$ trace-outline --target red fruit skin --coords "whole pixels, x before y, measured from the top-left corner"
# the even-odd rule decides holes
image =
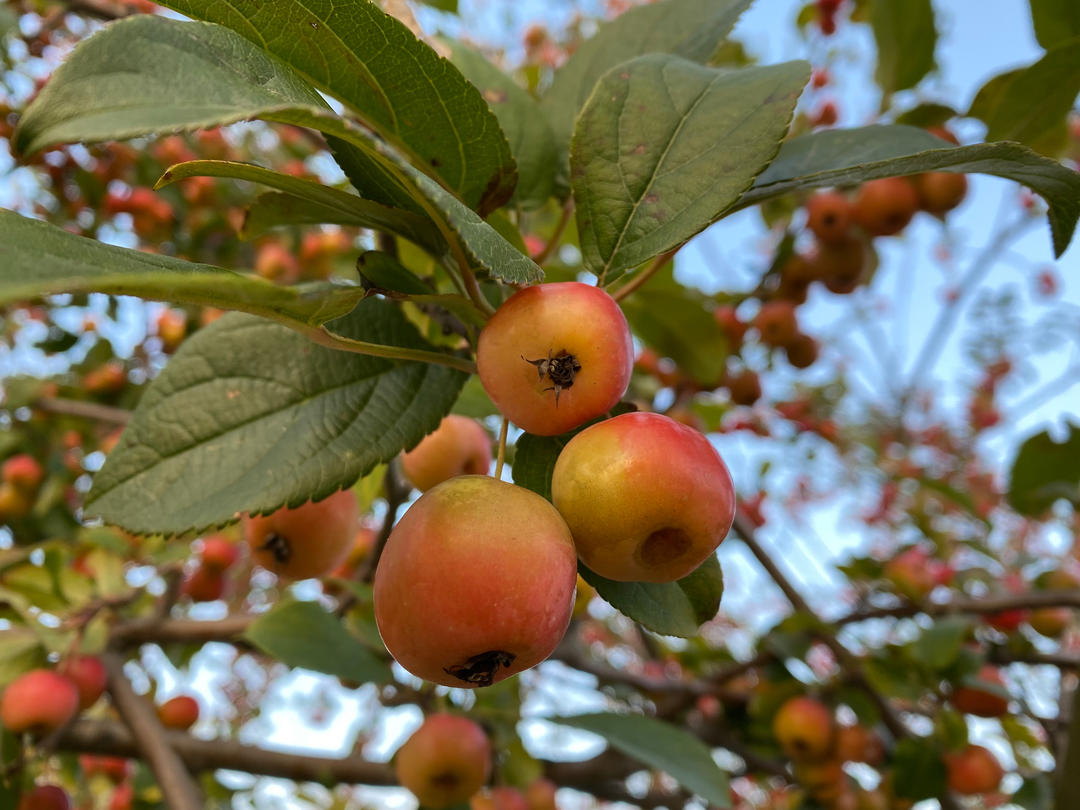
[[[752,322],[760,334],[762,342],[770,346],[779,347],[787,345],[799,334],[795,307],[792,302],[783,300],[772,300],[764,303]]]
[[[239,549],[236,543],[221,535],[213,535],[203,539],[200,551],[200,557],[203,567],[212,572],[223,572],[235,564],[239,556]]]
[[[0,701],[0,724],[13,733],[31,732],[36,734],[54,730],[64,725],[75,715],[79,707],[79,691],[71,680],[51,670],[37,669],[22,675],[7,686]]]
[[[116,783],[121,782],[128,778],[131,771],[131,764],[129,760],[118,757],[83,755],[79,755],[79,763],[85,777],[90,778],[98,774],[102,774]]]
[[[470,801],[470,810],[529,810],[528,802],[520,790],[512,787],[498,786],[477,794]]]
[[[1023,609],[1016,609],[1003,611],[997,613],[984,615],[984,619],[988,625],[1002,632],[1008,633],[1016,630],[1027,619],[1028,611]]]
[[[895,235],[904,229],[911,220],[919,206],[919,199],[914,187],[908,180],[902,177],[889,177],[868,181],[860,186],[853,205],[854,218],[871,236],[882,236]]]
[[[848,235],[853,220],[851,206],[846,197],[838,192],[821,192],[811,196],[806,205],[808,219],[806,224],[820,242],[831,244],[842,242]]]
[[[929,172],[912,177],[911,181],[916,191],[920,208],[936,216],[941,217],[961,204],[967,195],[968,185],[967,179],[964,174],[948,172]]]
[[[713,553],[733,525],[736,501],[732,479],[721,457],[704,435],[663,415],[648,413],[628,413],[597,423],[573,437],[562,450],[553,469],[552,502],[566,520],[583,563],[598,574],[617,581],[668,582],[689,574]]]
[[[1072,611],[1067,608],[1057,607],[1059,608],[1050,607],[1033,610],[1028,618],[1029,625],[1038,633],[1049,638],[1058,638],[1065,632],[1072,620]]]
[[[95,656],[76,656],[67,657],[58,667],[57,671],[72,681],[78,690],[79,696],[79,710],[85,710],[97,702],[105,691],[106,685],[106,674],[104,666],[100,659]]]
[[[245,536],[255,561],[285,580],[299,580],[324,576],[335,570],[347,557],[359,526],[359,510],[356,498],[349,489],[337,492],[322,501],[306,503],[294,509],[283,508],[267,516],[245,518]]]
[[[832,711],[826,706],[814,698],[801,696],[789,699],[780,707],[773,720],[773,730],[775,737],[789,757],[797,761],[809,761],[820,760],[831,752],[835,736],[835,728]]]
[[[0,478],[20,490],[34,492],[39,487],[44,477],[44,470],[41,464],[34,458],[28,454],[19,454],[10,457],[4,461],[0,471]]]
[[[199,714],[199,704],[195,699],[189,696],[177,696],[167,701],[158,707],[157,712],[159,720],[164,727],[179,730],[187,730],[197,721]]]
[[[194,602],[210,602],[219,600],[224,597],[227,586],[227,578],[221,573],[201,566],[187,576],[182,585],[182,593],[186,595]]]
[[[969,745],[959,752],[946,755],[948,786],[953,792],[963,795],[974,795],[987,793],[997,789],[1004,775],[1001,765],[988,749],[977,745]]]
[[[602,289],[578,282],[560,282],[523,288],[502,304],[480,333],[477,351],[478,374],[485,390],[503,414],[523,430],[538,435],[560,435],[610,410],[627,390],[633,366],[633,348],[629,327],[616,302]],[[544,361],[563,352],[573,355],[581,365],[570,387],[562,387],[557,402],[552,380],[539,374],[537,366],[527,361]]]
[[[457,476],[431,489],[412,505],[391,533],[374,578],[374,608],[378,627],[389,652],[408,672],[435,683],[463,688],[492,684],[539,663],[551,653],[564,634],[570,618],[577,575],[573,541],[564,520],[546,500],[532,492],[486,476]]]
[[[436,430],[424,437],[418,445],[401,456],[402,469],[407,479],[420,491],[426,491],[441,482],[457,475],[486,475],[492,462],[491,439],[480,423],[467,417],[452,414],[445,417]]]
[[[492,754],[490,742],[480,726],[468,718],[449,714],[441,713],[428,716],[419,729],[403,744],[394,757],[395,772],[399,783],[414,794],[422,807],[438,810],[465,801],[483,786],[491,776]]]
[[[61,787],[54,785],[38,785],[22,795],[17,810],[70,810],[70,801],[68,795]]]
[[[556,797],[557,786],[550,780],[543,778],[539,778],[530,783],[525,792],[526,801],[530,810],[557,810]]]
[[[977,685],[967,685],[956,688],[951,698],[954,707],[962,712],[982,717],[991,718],[1004,716],[1008,711],[1008,699]],[[997,669],[990,665],[984,665],[979,671],[977,680],[1005,689],[1007,685]]]
[[[129,782],[125,782],[115,786],[109,805],[109,810],[131,810],[134,802],[134,790],[133,785]]]

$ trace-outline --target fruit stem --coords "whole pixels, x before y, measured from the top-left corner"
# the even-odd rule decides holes
[[[469,359],[439,352],[358,341],[340,336],[331,332],[324,326],[305,328],[302,333],[315,342],[328,348],[372,356],[405,361],[420,362],[446,366],[470,374],[476,373],[475,363]]]
[[[480,289],[476,278],[471,269],[466,265],[462,265],[461,270],[462,278],[469,297],[487,318],[494,314],[495,310],[482,293]]]
[[[574,209],[574,203],[572,198],[567,200],[562,209],[560,218],[546,244],[542,249],[533,259],[536,264],[541,265],[547,260],[553,251],[560,243],[564,232],[569,222],[572,213]]]
[[[507,440],[509,420],[504,416],[502,420],[498,445],[496,465],[494,476],[495,480],[501,480],[502,472],[504,464],[506,444]]]
[[[643,285],[662,267],[674,257],[679,247],[653,258],[652,262],[629,281],[611,293],[613,299],[617,302],[621,301]]]

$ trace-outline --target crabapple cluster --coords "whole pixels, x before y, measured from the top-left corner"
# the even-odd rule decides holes
[[[596,574],[616,581],[669,582],[687,575],[711,555],[730,529],[735,509],[732,479],[718,453],[701,433],[664,415],[634,412],[603,419],[625,393],[632,370],[632,344],[628,324],[616,302],[601,289],[575,281],[526,287],[512,295],[493,315],[480,334],[477,346],[478,373],[483,387],[508,420],[536,436],[559,436],[601,418],[568,439],[553,467],[550,502],[534,492],[484,475],[491,461],[490,440],[476,421],[451,416],[401,460],[406,476],[423,492],[390,534],[374,578],[374,609],[383,640],[396,661],[412,674],[449,687],[488,686],[546,659],[564,635],[573,611],[578,558]]]

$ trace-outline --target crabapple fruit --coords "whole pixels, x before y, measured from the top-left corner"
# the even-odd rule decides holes
[[[539,435],[560,435],[612,409],[629,385],[633,362],[633,349],[628,323],[614,299],[600,288],[578,282],[561,282],[525,287],[503,303],[484,327],[478,340],[477,361],[479,378],[488,395],[508,419],[527,432]]]
[[[70,806],[69,796],[63,788],[55,785],[38,785],[22,795],[16,810],[69,810]]]
[[[950,172],[928,172],[910,178],[917,194],[919,207],[926,212],[940,217],[959,206],[965,198],[968,190],[968,182],[965,174]]]
[[[902,177],[887,177],[866,182],[860,186],[853,204],[853,213],[855,220],[870,236],[885,236],[897,234],[906,227],[919,207],[919,199],[915,189],[910,181]]]
[[[977,745],[968,745],[959,752],[947,754],[945,758],[946,762],[948,785],[953,792],[963,795],[974,795],[987,793],[996,790],[1004,775],[1003,769],[998,761],[988,749]]]
[[[842,240],[848,235],[852,222],[851,206],[846,197],[838,192],[822,192],[814,195],[806,202],[807,225],[820,242],[832,244]]]
[[[374,608],[377,623],[387,649],[402,667],[418,677],[447,686],[470,687],[491,685],[544,660],[560,641],[568,625],[573,605],[577,566],[573,540],[565,521],[548,501],[529,490],[485,476],[456,476],[429,490],[414,503],[391,532],[374,577]]]
[[[556,795],[557,787],[553,782],[545,778],[538,778],[529,784],[525,791],[525,796],[530,810],[557,810]]]
[[[66,724],[78,711],[80,696],[76,685],[68,678],[50,670],[38,669],[26,673],[13,681],[6,687],[0,700],[0,723],[11,732],[16,734],[27,731],[37,734],[54,730]]]
[[[831,710],[816,699],[804,696],[790,698],[780,708],[773,719],[773,733],[785,752],[792,760],[801,761],[819,760],[827,756],[832,749],[835,739],[835,727]]]
[[[167,728],[181,730],[187,730],[197,721],[199,714],[199,704],[193,697],[183,695],[171,698],[157,708],[157,716],[162,725]]]
[[[817,341],[809,335],[800,333],[785,346],[785,352],[789,363],[795,368],[804,369],[814,364],[818,357],[819,349]]]
[[[783,300],[773,300],[765,302],[753,320],[753,325],[759,331],[762,342],[770,346],[778,347],[786,345],[792,341],[798,333],[798,325],[795,310],[795,306],[792,302]]]
[[[222,535],[212,535],[202,539],[199,555],[203,567],[209,571],[220,573],[230,568],[237,560],[239,556],[239,549],[236,543]]]
[[[44,477],[44,468],[35,458],[28,454],[17,454],[6,459],[0,467],[0,479],[19,490],[27,492],[35,492],[40,485]]]
[[[476,794],[470,800],[470,810],[529,810],[528,801],[522,792],[516,788],[505,786],[498,786]]]
[[[492,749],[486,734],[480,726],[468,718],[451,714],[441,713],[428,716],[420,727],[398,750],[394,759],[395,772],[399,783],[414,794],[422,807],[437,810],[463,802],[483,787],[490,776],[492,765]]]
[[[90,778],[98,774],[104,775],[115,783],[122,782],[127,779],[131,772],[131,761],[120,757],[80,755],[79,760],[80,767],[85,777]]]
[[[351,490],[345,488],[320,501],[310,501],[296,508],[282,508],[269,515],[245,518],[245,536],[256,562],[285,580],[299,580],[323,576],[330,573],[342,563],[349,553],[359,525],[359,510],[357,500]]]
[[[405,477],[418,489],[423,492],[454,476],[469,474],[486,475],[492,462],[491,440],[484,428],[474,419],[452,414],[445,417],[436,429],[425,437],[411,450],[402,454],[401,464]]]
[[[1006,684],[997,668],[990,665],[985,665],[978,671],[977,682],[966,684],[955,689],[950,700],[958,710],[965,713],[988,718],[1000,717],[1007,714],[1009,699],[1000,693],[1006,691]]]
[[[64,660],[57,668],[58,673],[68,678],[76,686],[79,696],[79,710],[85,710],[97,702],[104,692],[106,687],[106,671],[100,658],[93,656],[74,655]]]
[[[663,415],[648,413],[627,413],[595,424],[573,437],[562,450],[553,468],[551,500],[567,522],[582,561],[600,576],[619,581],[668,582],[686,576],[709,557],[728,533],[735,515],[735,492],[726,464],[704,435]]]
[[[222,599],[225,595],[228,582],[223,572],[212,570],[201,565],[185,577],[180,590],[194,602],[212,602]]]
[[[1033,610],[1028,618],[1029,625],[1038,633],[1048,638],[1059,638],[1065,631],[1071,622],[1072,614],[1068,608],[1060,607],[1047,607]]]

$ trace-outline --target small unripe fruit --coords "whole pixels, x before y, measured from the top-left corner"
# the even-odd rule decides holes
[[[61,787],[53,785],[38,785],[22,795],[17,810],[70,810],[70,801],[68,795]]]
[[[239,550],[237,544],[222,535],[212,535],[202,540],[199,555],[202,565],[207,571],[220,573],[228,569],[235,564],[239,556]]]
[[[807,201],[806,208],[808,217],[807,225],[821,243],[835,243],[844,239],[848,234],[852,221],[851,205],[843,194],[836,192],[822,192],[814,195]]]
[[[37,734],[53,731],[67,723],[79,709],[79,693],[74,683],[67,678],[50,670],[38,669],[22,675],[7,686],[0,701],[0,723],[11,732],[16,734],[28,731]]]
[[[523,288],[503,303],[481,331],[477,349],[478,374],[486,392],[506,417],[527,432],[539,435],[560,435],[608,411],[617,403],[629,384],[633,361],[633,348],[628,324],[616,302],[602,289],[578,282],[560,282]]]
[[[940,217],[959,206],[967,196],[968,182],[965,174],[949,172],[929,172],[912,177],[911,181],[917,193],[919,207],[923,210]]]
[[[480,423],[467,417],[452,414],[445,417],[435,431],[424,437],[418,445],[401,456],[402,470],[409,481],[420,491],[425,491],[452,477],[460,475],[486,475],[492,462],[491,439]]]
[[[900,177],[888,177],[866,182],[859,188],[853,206],[854,218],[869,235],[876,236],[884,236],[897,234],[905,228],[918,209],[919,201],[915,189],[907,179]]]
[[[498,786],[477,794],[470,799],[470,810],[529,810],[528,802],[519,789],[505,786]]]
[[[423,724],[400,748],[394,758],[395,773],[400,784],[414,794],[422,807],[438,810],[463,802],[479,790],[490,777],[492,752],[489,740],[479,725],[465,717],[448,714],[435,714],[426,718]]]
[[[753,320],[753,326],[757,328],[763,343],[775,347],[784,346],[793,340],[798,333],[798,325],[794,306],[790,301],[774,300],[763,303],[760,310]]]
[[[245,521],[245,536],[256,562],[285,580],[299,580],[327,575],[340,565],[349,553],[359,525],[359,510],[356,498],[349,489],[339,491],[320,501],[310,501],[294,509],[283,508],[267,516],[248,517]]]
[[[199,714],[199,705],[195,699],[189,696],[177,696],[167,701],[157,708],[157,714],[160,722],[165,728],[180,730],[187,730],[197,721]]]
[[[601,576],[620,581],[668,582],[686,576],[712,554],[728,532],[734,519],[735,495],[731,477],[723,460],[704,435],[663,415],[648,413],[628,413],[595,424],[572,438],[558,456],[552,476],[552,501],[566,520],[583,563]]]
[[[996,692],[1006,692],[1006,683],[997,669],[990,665],[984,665],[979,671],[977,681],[990,686],[971,683],[957,688],[952,695],[951,702],[961,712],[987,718],[1000,717],[1008,712],[1008,698]]]
[[[44,470],[41,464],[33,457],[28,454],[17,454],[6,459],[0,467],[0,479],[19,490],[26,492],[33,492],[37,490],[44,477]]]
[[[990,792],[997,789],[1004,775],[1001,765],[988,749],[977,745],[969,745],[959,752],[945,755],[949,787],[953,792],[963,795],[976,795]]]
[[[573,541],[566,523],[551,504],[531,491],[485,476],[456,476],[434,487],[413,504],[391,532],[374,578],[374,611],[385,646],[402,667],[417,676],[449,687],[488,686],[545,660],[562,638],[570,620],[577,567]]]
[[[830,709],[815,699],[807,697],[796,697],[788,700],[780,708],[773,720],[773,728],[774,734],[786,754],[792,759],[798,761],[820,760],[829,754],[834,744],[835,731],[832,713]]]
[[[25,517],[33,507],[34,500],[31,494],[17,488],[7,482],[2,482],[0,486],[0,525],[11,520]]]
[[[57,671],[62,675],[67,677],[76,686],[79,696],[79,709],[84,710],[95,704],[105,691],[107,678],[104,666],[100,659],[95,656],[82,656],[76,655],[65,659],[58,667]]]

